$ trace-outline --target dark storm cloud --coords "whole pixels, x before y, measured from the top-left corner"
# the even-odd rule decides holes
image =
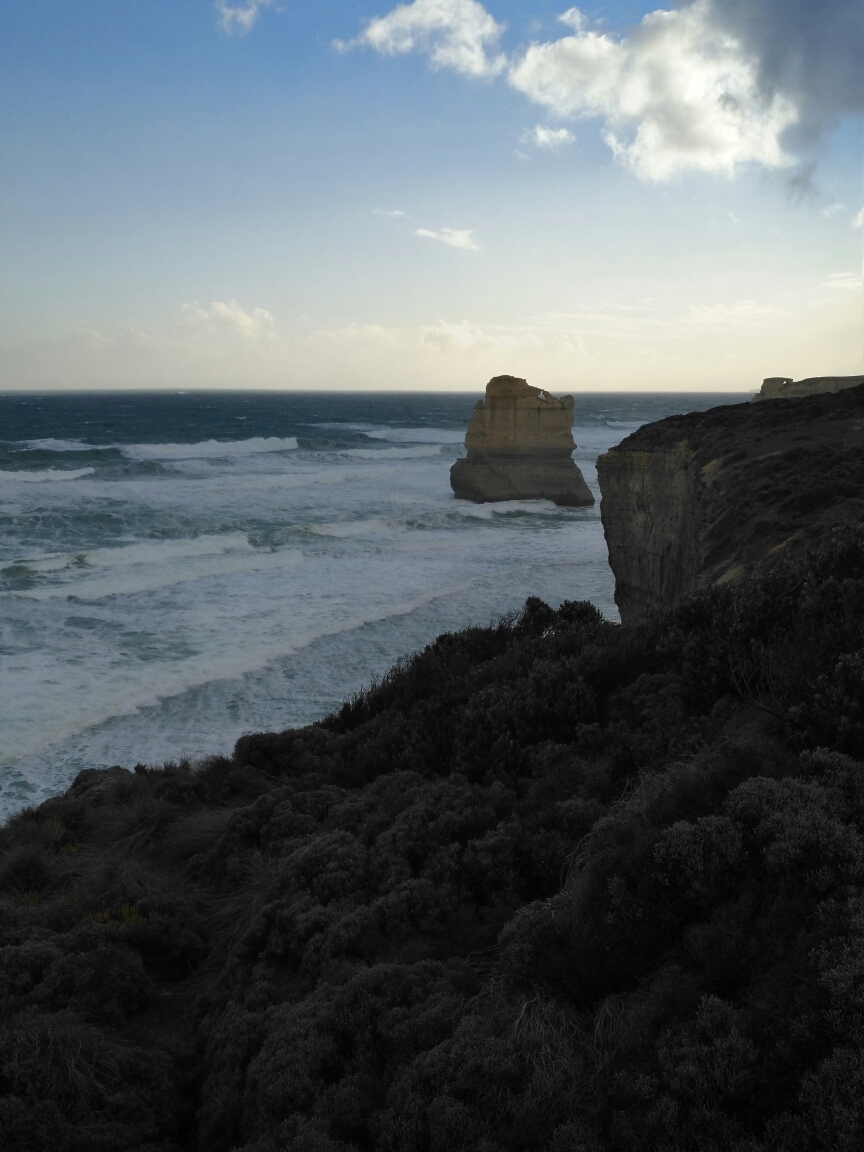
[[[812,139],[841,116],[864,109],[864,0],[712,0],[712,10],[716,20],[735,32],[760,60],[760,80],[767,92],[783,91],[794,99],[801,113],[801,122],[796,133],[802,143]]]

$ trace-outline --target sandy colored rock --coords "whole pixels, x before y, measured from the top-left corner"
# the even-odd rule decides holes
[[[840,521],[864,517],[864,390],[863,386],[834,393],[822,393],[780,404],[731,405],[647,424],[598,459],[602,520],[616,585],[615,596],[623,624],[635,623],[652,611],[665,609],[699,589],[736,582],[804,546],[815,544]]]
[[[515,499],[546,498],[560,505],[581,506],[594,504],[594,499],[571,455],[576,446],[572,438],[573,398],[569,396],[559,399],[544,390],[530,386],[525,380],[510,376],[498,376],[488,382],[485,399],[477,403],[466,433],[467,458],[457,461],[450,470],[451,485],[456,496],[480,503]]]
[[[808,378],[797,381],[784,377],[764,378],[760,393],[754,397],[754,401],[796,398],[825,393],[835,393],[864,383],[864,374],[855,376],[829,376]]]

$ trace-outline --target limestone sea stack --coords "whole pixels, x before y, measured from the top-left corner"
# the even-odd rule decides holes
[[[477,402],[464,439],[468,457],[457,461],[450,470],[450,482],[456,497],[480,503],[518,499],[545,498],[564,506],[585,506],[594,504],[594,498],[571,454],[576,446],[572,437],[573,397],[568,396],[558,399],[545,390],[528,385],[524,379],[505,375],[495,377],[487,383],[485,399]]]

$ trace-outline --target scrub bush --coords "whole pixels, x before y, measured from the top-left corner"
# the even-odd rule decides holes
[[[0,828],[0,1139],[5,1149],[291,1152],[684,1152],[810,1152],[861,1147],[864,1023],[864,525],[836,528],[817,552],[790,558],[744,584],[707,590],[663,616],[624,631],[587,604],[528,601],[522,614],[434,641],[316,726],[241,738],[231,759],[81,774],[68,792]]]

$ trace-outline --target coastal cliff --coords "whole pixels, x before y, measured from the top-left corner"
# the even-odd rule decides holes
[[[820,539],[836,522],[864,514],[864,386],[773,404],[725,406],[644,426],[598,460],[602,519],[616,584],[616,599],[623,623],[634,623],[651,611],[671,607],[683,596],[701,588],[735,581],[791,551]]]
[[[525,380],[510,376],[498,376],[488,382],[485,399],[477,403],[466,433],[467,458],[456,462],[450,470],[451,487],[457,497],[480,503],[515,499],[546,498],[560,505],[581,506],[594,504],[594,499],[571,455],[576,446],[572,438],[573,399],[570,395],[559,400],[544,390],[530,386]]]

